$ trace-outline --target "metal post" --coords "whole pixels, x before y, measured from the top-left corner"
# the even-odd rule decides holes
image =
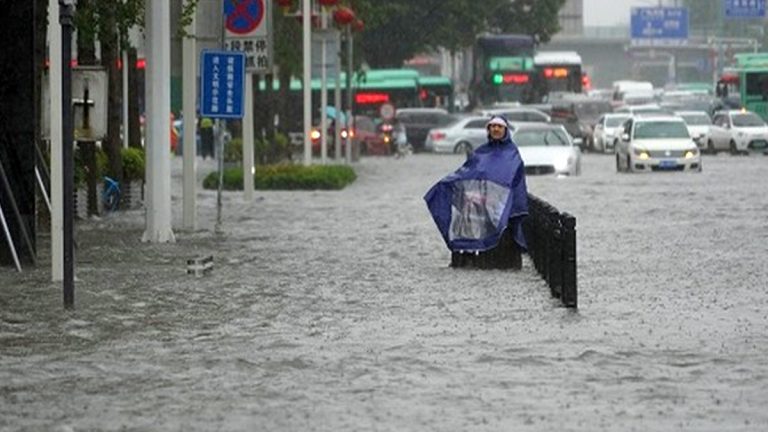
[[[0,225],[2,225],[3,230],[15,265],[18,272],[22,271],[21,265],[16,251],[12,236],[8,227],[7,223],[1,203],[0,204]]]
[[[311,27],[310,22],[312,10],[311,5],[311,0],[303,0],[302,5],[303,51],[303,121],[304,143],[304,158],[303,163],[307,166],[311,164],[311,122],[312,118],[311,107]]]
[[[321,144],[321,164],[327,164],[328,133],[327,108],[328,104],[327,81],[327,15],[324,7],[320,9],[321,25],[321,30],[320,34],[322,35],[321,42],[321,110],[320,114]]]
[[[563,270],[562,274],[563,278],[561,302],[567,307],[577,308],[577,266],[576,223],[576,218],[568,213],[563,213],[562,217],[563,233]]]
[[[148,195],[146,216],[147,220],[146,229],[141,240],[147,242],[159,243],[176,242],[172,227],[171,194],[171,161],[168,142],[171,125],[170,118],[170,94],[168,81],[170,74],[170,6],[168,0],[151,0],[146,2],[146,30],[148,51],[146,100],[147,108],[147,143],[146,147],[147,177],[150,191]]]
[[[52,213],[51,203],[48,194],[46,190],[46,187],[40,174],[39,168],[35,167],[35,173],[41,193],[43,197],[47,207],[50,213]]]
[[[129,69],[129,59],[127,49],[122,51],[122,98],[123,96],[122,104],[122,118],[123,148],[129,148],[129,130],[128,126],[129,120],[129,114],[128,105],[129,93],[128,89],[129,85],[128,77]]]
[[[74,132],[71,86],[72,80],[71,59],[74,7],[73,0],[59,0],[59,20],[62,27],[62,137],[63,209],[63,299],[65,308],[74,308],[74,245],[73,241],[74,227],[74,161],[73,154]]]
[[[218,170],[217,206],[217,217],[215,231],[217,232],[221,232],[222,215],[222,198],[224,161],[223,163],[224,153],[224,122],[219,119],[217,119],[215,123],[217,128],[216,141],[216,154]]]
[[[184,126],[183,131],[183,175],[182,186],[183,206],[182,221],[184,229],[193,230],[197,229],[196,196],[196,159],[197,155],[196,130],[196,115],[197,75],[198,67],[196,43],[196,14],[192,15],[192,20],[187,29],[187,34],[182,41],[183,59],[183,94],[182,105]]]
[[[62,152],[62,57],[62,42],[61,25],[52,18],[59,14],[59,7],[58,0],[49,0],[49,50],[50,54],[49,85],[51,98],[50,111],[50,171],[49,184],[52,209],[51,214],[51,281],[56,282],[63,280],[63,219],[62,162],[61,158]]]
[[[334,97],[334,104],[336,115],[334,133],[335,131],[334,142],[334,159],[337,164],[341,158],[341,134],[342,128],[346,128],[346,122],[341,122],[341,117],[345,115],[341,105],[341,89],[340,85],[341,61],[341,43],[340,32],[334,31],[336,42],[337,52],[335,53],[336,57]]]
[[[352,87],[353,61],[352,57],[353,53],[353,42],[352,37],[351,24],[346,25],[347,55],[347,66],[346,83],[347,93],[346,97],[347,101],[347,131],[348,131],[346,143],[347,142],[345,154],[347,164],[350,164],[352,160],[352,152],[351,148],[352,144],[352,140],[350,132],[356,133],[354,127],[353,104],[353,89]]]
[[[243,197],[245,202],[252,202],[254,198],[254,176],[255,172],[254,159],[254,113],[253,94],[254,90],[253,77],[251,72],[246,71],[245,77],[244,116],[242,123],[242,141],[243,149],[242,153],[243,161],[243,188],[244,192]]]

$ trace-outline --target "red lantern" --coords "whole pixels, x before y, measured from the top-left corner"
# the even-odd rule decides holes
[[[340,6],[334,12],[333,17],[336,23],[341,26],[349,24],[353,22],[355,18],[354,12],[348,7]]]
[[[323,7],[325,7],[329,8],[337,5],[339,1],[340,0],[319,0],[319,4]]]
[[[362,32],[364,29],[364,23],[362,20],[358,19],[356,19],[352,25],[352,29],[357,32]]]
[[[284,14],[289,12],[289,11],[293,4],[293,0],[276,0],[276,2],[281,9],[282,9]]]

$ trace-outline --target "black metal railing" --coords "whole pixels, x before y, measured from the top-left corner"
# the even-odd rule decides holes
[[[547,202],[529,193],[528,198],[529,216],[523,221],[523,229],[528,247],[528,253],[536,269],[548,284],[552,296],[559,298],[564,306],[577,308],[577,260],[576,237],[576,218],[568,213],[562,212]]]
[[[523,221],[523,230],[528,248],[528,253],[537,271],[548,284],[552,296],[560,299],[565,307],[577,308],[577,267],[575,217],[567,213],[562,213],[549,203],[529,193],[528,198],[529,215]],[[461,268],[466,267],[485,269],[513,269],[518,270],[522,268],[521,250],[514,240],[513,230],[507,229],[503,234],[498,245],[491,250],[480,252],[453,252],[451,256],[451,267]]]

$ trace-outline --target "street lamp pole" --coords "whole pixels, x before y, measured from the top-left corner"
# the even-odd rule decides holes
[[[347,136],[346,141],[345,156],[347,164],[350,164],[352,160],[352,153],[351,149],[352,141],[352,133],[354,130],[352,77],[353,69],[352,70],[353,62],[353,45],[351,23],[346,25],[347,58],[347,63],[346,84],[347,92],[346,96],[347,102],[347,113],[346,120]]]
[[[311,5],[311,0],[303,0],[302,2],[303,52],[303,118],[304,140],[304,165],[309,166],[311,163],[311,110],[311,45],[311,16],[312,12]]]
[[[74,132],[74,125],[72,103],[72,72],[71,68],[72,36],[74,29],[74,12],[75,4],[74,0],[59,0],[59,19],[62,29],[62,60],[61,64],[62,70],[61,76],[62,82],[62,159],[63,231],[63,297],[64,307],[68,309],[74,308],[74,192],[74,159],[73,154]]]

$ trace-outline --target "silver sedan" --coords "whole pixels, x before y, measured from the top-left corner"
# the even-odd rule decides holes
[[[443,127],[430,129],[425,142],[425,150],[437,153],[465,153],[473,150],[488,141],[488,134],[486,128],[486,124],[490,118],[486,116],[470,116],[461,118],[454,122]]]

